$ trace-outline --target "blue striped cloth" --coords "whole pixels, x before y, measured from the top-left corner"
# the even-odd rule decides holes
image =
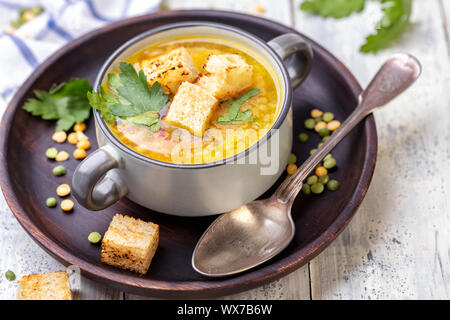
[[[0,111],[4,110],[7,102],[11,99],[14,93],[31,73],[42,61],[67,42],[105,24],[132,16],[144,14],[156,11],[161,0],[31,0],[12,0],[4,1],[0,0],[0,57]],[[9,22],[17,18],[19,9],[37,7],[43,7],[45,11],[34,19],[24,24],[12,33]]]

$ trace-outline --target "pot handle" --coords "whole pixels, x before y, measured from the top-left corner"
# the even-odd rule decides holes
[[[72,182],[73,195],[81,205],[90,210],[100,210],[109,207],[128,193],[128,188],[118,169],[122,167],[122,162],[120,158],[116,153],[109,145],[105,145],[92,153],[78,165],[73,175]],[[104,177],[100,180],[103,175]]]
[[[284,63],[290,77],[293,89],[299,86],[305,79],[309,73],[312,67],[313,57],[313,51],[311,47],[304,38],[299,35],[292,33],[288,33],[279,36],[269,41],[268,44],[280,57],[283,60],[292,55],[292,59],[288,63]]]

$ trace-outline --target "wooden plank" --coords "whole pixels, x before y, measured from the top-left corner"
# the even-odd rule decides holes
[[[278,1],[260,0],[224,1],[192,0],[187,1],[179,0],[164,1],[172,9],[214,9],[231,10],[260,15],[283,23],[288,25],[292,25],[292,11],[291,2],[287,0]],[[307,265],[284,278],[262,287],[235,295],[224,297],[224,299],[310,299],[308,266]],[[144,299],[146,298],[131,294],[126,294],[126,299]],[[258,5],[265,9],[265,13],[257,13],[256,9]]]
[[[450,4],[448,1],[440,0],[439,1],[441,7],[441,11],[443,19],[444,28],[446,31],[446,41],[450,52]]]
[[[229,300],[229,299],[244,300],[309,300],[310,298],[308,265],[307,265],[279,280],[253,290],[251,290],[241,293],[225,297],[222,299]]]
[[[369,4],[364,13],[342,20],[323,19],[295,10],[295,27],[319,42],[341,59],[355,74],[362,84],[366,85],[383,61],[396,51],[410,52],[420,59],[424,67],[424,72],[413,88],[382,110],[376,112],[376,116],[379,138],[378,160],[372,184],[360,209],[346,230],[321,254],[310,263],[312,294],[312,299],[449,299],[450,264],[448,257],[450,228],[449,209],[450,178],[448,161],[450,154],[448,143],[450,136],[450,100],[448,89],[450,66],[442,18],[441,5],[447,1],[414,1],[413,23],[393,46],[375,55],[364,55],[358,52],[358,47],[363,41],[363,34],[370,32],[378,16],[375,2]],[[295,0],[295,8],[300,4],[300,0]]]
[[[292,25],[293,19],[290,0],[281,0],[277,1],[269,0],[241,0],[237,1],[217,0],[212,1],[210,0],[189,0],[185,1],[181,0],[165,0],[164,3],[171,9],[207,9],[224,10],[237,11],[245,13],[257,15],[277,21],[290,26]]]
[[[10,282],[4,277],[4,273],[8,270],[15,272],[17,279],[24,275],[36,273],[43,273],[67,269],[65,267],[50,256],[29,237],[16,220],[8,207],[2,193],[0,196],[0,294],[0,300],[7,299],[16,299],[17,281]],[[123,299],[122,293],[105,287],[83,277],[79,277],[75,274],[71,274],[71,284],[74,284],[73,289],[75,299],[85,299],[89,300],[94,299]]]

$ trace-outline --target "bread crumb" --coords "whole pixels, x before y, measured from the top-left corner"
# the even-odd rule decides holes
[[[124,269],[130,270],[142,274],[146,274],[157,248],[159,240],[159,225],[149,222],[147,222],[117,213],[113,218],[103,238],[101,248],[101,262]]]
[[[69,277],[66,271],[58,271],[51,273],[46,273],[39,275],[37,274],[27,275],[18,280],[19,287],[18,290],[18,299],[27,300],[72,300],[72,295],[69,282]]]

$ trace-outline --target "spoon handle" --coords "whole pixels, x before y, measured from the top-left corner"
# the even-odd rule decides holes
[[[284,203],[293,202],[298,193],[302,189],[303,182],[312,171],[335,146],[360,122],[368,115],[378,108],[382,107],[408,88],[418,77],[421,72],[421,66],[419,61],[413,56],[406,54],[396,54],[390,58],[384,63],[365,90],[360,94],[360,103],[337,131],[335,131],[327,141],[301,165],[294,175],[284,181],[277,190],[274,195],[278,201]]]

